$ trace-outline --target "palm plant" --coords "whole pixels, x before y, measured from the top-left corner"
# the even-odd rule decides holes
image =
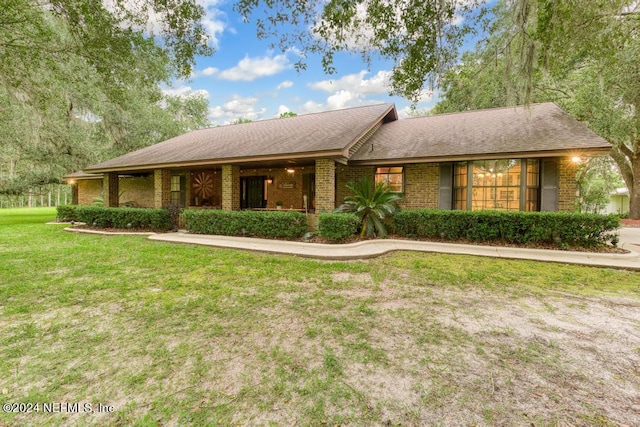
[[[352,191],[353,195],[344,198],[346,202],[334,210],[335,213],[353,213],[361,219],[361,231],[360,236],[374,237],[373,236],[385,237],[387,234],[385,223],[392,217],[399,208],[398,203],[402,196],[401,194],[391,192],[387,182],[378,182],[375,186],[373,182],[369,177],[365,177],[356,182],[351,182],[347,184],[347,188]]]

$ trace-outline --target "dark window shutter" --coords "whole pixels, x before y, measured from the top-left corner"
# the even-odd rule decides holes
[[[438,205],[439,209],[448,210],[452,210],[453,182],[453,163],[440,163],[439,180],[439,192]]]
[[[558,211],[558,159],[543,159],[541,163],[541,203],[540,205],[541,211]]]

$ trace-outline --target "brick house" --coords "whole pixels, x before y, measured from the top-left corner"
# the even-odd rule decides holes
[[[368,176],[377,181],[385,180],[394,190],[404,194],[402,208],[482,209],[541,211],[573,211],[576,195],[576,160],[586,156],[606,154],[612,146],[551,102],[524,107],[501,108],[399,120],[394,104],[382,104],[197,130],[89,167],[66,177],[73,190],[75,204],[87,204],[102,193],[105,206],[161,207],[171,203],[193,208],[248,209],[276,209],[279,203],[286,209],[304,210],[310,213],[333,210],[347,195],[346,183]]]

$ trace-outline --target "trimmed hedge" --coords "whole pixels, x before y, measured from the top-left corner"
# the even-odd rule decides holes
[[[76,205],[61,205],[57,207],[57,220],[63,222],[76,221],[75,212]]]
[[[360,224],[360,220],[356,215],[349,213],[323,213],[319,215],[318,222],[318,227],[319,235],[331,240],[343,240],[352,236],[358,231]]]
[[[75,220],[99,227],[104,228],[118,228],[123,229],[127,228],[160,230],[170,230],[172,227],[168,211],[164,209],[134,208],[116,208],[93,206],[75,206]]]
[[[393,217],[396,233],[402,236],[432,238],[451,240],[464,239],[485,242],[498,241],[517,244],[524,243],[560,244],[587,247],[596,246],[615,239],[612,232],[620,226],[620,218],[616,215],[605,215],[557,212],[518,212],[472,211],[420,210],[402,210]]]
[[[307,231],[307,222],[306,215],[293,211],[282,212],[278,211],[240,211],[208,210],[195,210],[189,209],[182,212],[182,218],[187,229],[191,232],[197,234],[208,234],[234,236],[248,236],[270,238],[295,238],[300,237]]]

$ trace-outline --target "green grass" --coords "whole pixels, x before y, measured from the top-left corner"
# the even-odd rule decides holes
[[[86,402],[113,405],[116,412],[105,414],[0,414],[0,425],[164,425],[269,424],[283,425],[400,424],[451,424],[459,414],[464,424],[541,424],[626,421],[609,414],[596,398],[571,399],[575,388],[592,391],[594,380],[570,363],[576,355],[554,341],[537,340],[493,319],[505,307],[532,327],[569,309],[587,312],[593,308],[592,299],[639,304],[640,274],[625,271],[453,255],[400,253],[369,261],[331,262],[148,241],[144,236],[102,236],[63,232],[63,225],[43,225],[56,217],[53,208],[0,210],[0,402]],[[537,372],[550,385],[558,378],[579,378],[546,392],[558,396],[550,409],[537,408],[527,372]],[[530,391],[532,407],[522,409],[522,399],[512,396]],[[630,353],[637,356],[640,343],[630,343]],[[575,298],[589,301],[576,304]]]

